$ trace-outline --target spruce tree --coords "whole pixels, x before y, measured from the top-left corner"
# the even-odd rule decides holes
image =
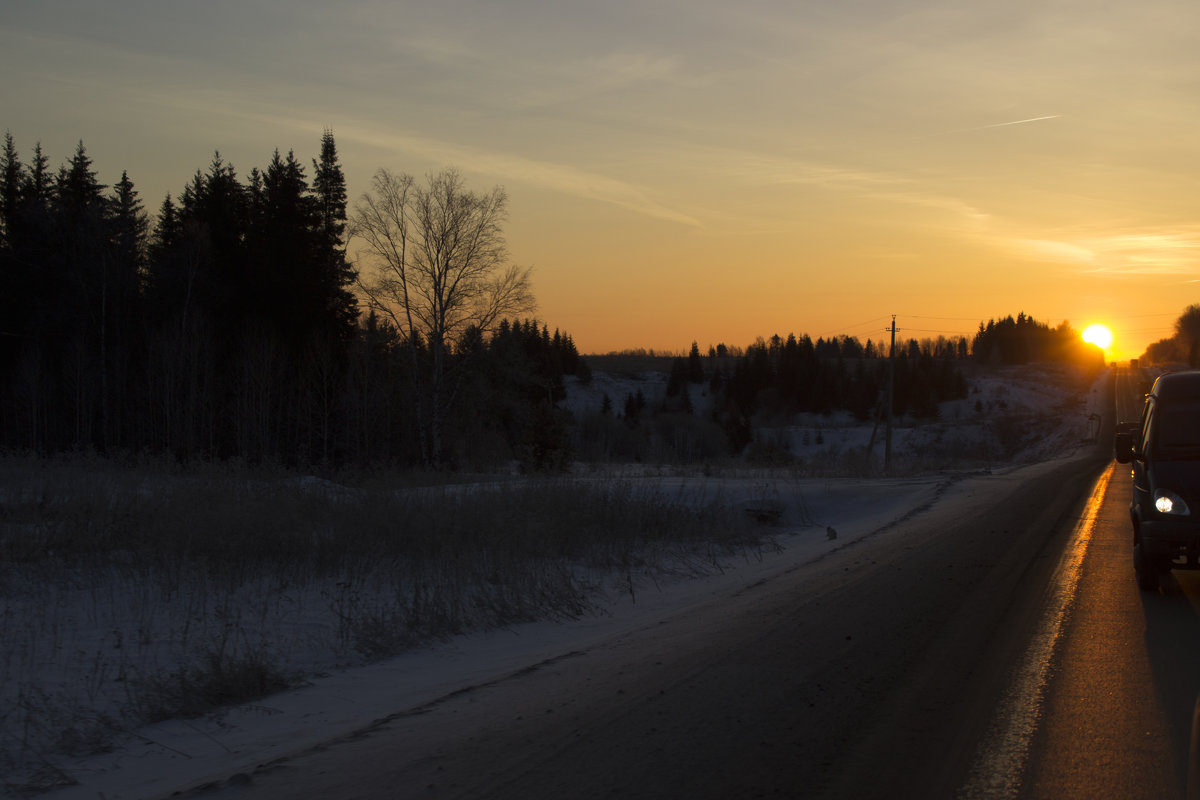
[[[22,200],[27,210],[31,207],[39,212],[44,212],[46,208],[53,198],[53,189],[48,171],[48,157],[43,153],[40,142],[35,143],[34,158],[29,167],[22,191]]]
[[[103,191],[106,187],[98,181],[97,174],[92,168],[93,163],[81,139],[75,152],[68,164],[61,167],[56,182],[56,203],[60,210],[72,215],[78,215],[99,211],[103,205]]]
[[[15,222],[19,207],[21,187],[23,180],[23,168],[18,155],[11,132],[6,132],[3,151],[0,155],[0,246],[12,247],[14,243],[12,239],[14,230],[17,226]]]
[[[6,397],[9,386],[9,374],[18,356],[21,338],[18,330],[24,327],[24,307],[28,305],[28,283],[14,250],[17,244],[18,214],[23,171],[11,133],[6,132],[3,151],[0,155],[0,402]],[[0,405],[0,416],[4,408]]]
[[[704,369],[697,341],[693,341],[688,358],[688,381],[695,384],[703,383],[704,379]]]
[[[318,246],[319,283],[329,318],[330,332],[337,341],[346,341],[353,335],[358,319],[357,298],[348,288],[355,282],[357,275],[346,258],[345,232],[347,217],[347,193],[344,175],[338,157],[332,130],[326,129],[322,137],[320,159],[313,161],[314,176],[311,190],[315,202],[318,225]]]
[[[261,178],[253,171],[250,194],[254,223],[250,233],[254,276],[250,288],[253,304],[266,316],[296,355],[311,333],[321,326],[323,306],[320,296],[316,249],[316,214],[303,169],[290,151],[285,160],[277,149]]]
[[[102,354],[102,431],[104,443],[111,445],[125,445],[134,423],[135,413],[126,399],[136,365],[142,361],[144,338],[141,329],[140,302],[146,255],[148,220],[137,191],[124,170],[109,203],[108,226],[109,251],[104,272],[105,283],[103,299],[104,350]]]
[[[161,205],[152,235],[149,240],[149,253],[152,260],[156,260],[160,255],[164,254],[177,244],[182,234],[183,227],[180,213],[169,192]]]
[[[344,175],[338,159],[335,141],[331,130],[326,129],[322,138],[320,160],[313,160],[314,175],[312,189],[317,202],[321,233],[326,239],[326,244],[334,249],[344,246],[344,235],[347,216],[347,193]]]
[[[27,168],[18,171],[14,205],[9,213],[6,222],[9,226],[7,234],[11,258],[7,286],[10,313],[5,316],[5,327],[22,337],[27,345],[34,331],[42,329],[46,323],[43,313],[47,293],[56,291],[47,275],[48,265],[61,245],[51,228],[50,204],[54,193],[47,167],[48,161],[39,142],[35,147],[33,160]],[[5,158],[9,165],[17,163],[16,158],[10,155]]]
[[[217,151],[205,175],[197,174],[189,191],[185,189],[185,206],[195,240],[189,243],[199,263],[197,282],[203,312],[212,322],[221,352],[231,353],[240,350],[238,342],[248,318],[258,310],[246,289],[248,255],[245,246],[249,213],[247,191],[238,180],[234,165],[226,163]]]
[[[112,219],[113,241],[118,260],[126,266],[135,279],[140,278],[143,266],[148,238],[149,223],[140,196],[124,170],[120,180],[114,187],[114,196],[112,200]]]
[[[55,183],[51,214],[57,258],[52,260],[50,279],[54,283],[46,288],[57,293],[57,300],[52,302],[57,313],[53,317],[62,335],[86,325],[93,330],[103,312],[103,294],[106,287],[104,271],[106,266],[108,204],[103,193],[106,186],[100,183],[84,144],[80,141],[70,161],[60,167]]]
[[[108,203],[82,140],[69,161],[61,166],[54,180],[51,201],[42,211],[37,194],[46,194],[44,185],[31,193],[26,211],[31,219],[44,219],[36,248],[28,251],[30,269],[34,271],[34,306],[29,315],[36,341],[35,350],[47,377],[43,390],[53,396],[46,408],[47,417],[58,427],[49,434],[54,446],[104,446],[106,369],[108,306]],[[44,184],[47,179],[42,166],[34,180]]]

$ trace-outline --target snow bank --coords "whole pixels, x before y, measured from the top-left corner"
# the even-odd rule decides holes
[[[139,729],[117,752],[57,763],[79,783],[43,795],[48,798],[70,800],[102,796],[110,800],[168,795],[175,790],[242,771],[363,728],[388,715],[416,711],[464,688],[492,683],[525,668],[589,646],[597,641],[656,624],[662,617],[717,596],[726,595],[849,545],[934,503],[951,484],[942,477],[918,479],[867,481],[785,480],[772,483],[744,479],[705,481],[678,479],[663,486],[664,492],[687,487],[709,496],[717,490],[732,498],[758,500],[766,490],[784,510],[770,532],[774,547],[725,559],[720,574],[639,585],[632,594],[612,586],[598,613],[573,621],[532,623],[438,643],[380,663],[312,678],[308,685],[202,719],[164,722]]]

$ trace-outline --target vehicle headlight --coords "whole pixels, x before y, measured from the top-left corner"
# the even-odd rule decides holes
[[[1155,493],[1154,504],[1156,509],[1161,513],[1167,515],[1175,515],[1180,516],[1189,515],[1190,511],[1185,501],[1179,496],[1173,492],[1159,489]]]

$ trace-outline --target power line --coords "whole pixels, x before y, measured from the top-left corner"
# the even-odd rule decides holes
[[[973,331],[965,332],[961,330],[949,330],[927,329],[922,329],[908,328],[904,329],[911,332],[928,333],[934,333],[967,336],[972,335],[977,332]]]
[[[842,333],[870,325],[874,325],[889,319],[888,316],[875,318],[855,325],[845,326],[823,332],[817,333],[817,337],[823,337],[831,334]]]

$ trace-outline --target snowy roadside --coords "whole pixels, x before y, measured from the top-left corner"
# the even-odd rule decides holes
[[[682,474],[670,469],[639,467],[619,477],[648,485],[664,496],[721,499],[736,506],[769,506],[780,513],[769,525],[766,547],[720,560],[719,569],[701,577],[685,567],[678,577],[631,577],[629,584],[610,582],[594,613],[575,620],[523,624],[426,646],[369,666],[327,670],[300,688],[280,692],[259,701],[195,719],[177,719],[130,731],[111,753],[77,758],[54,758],[51,772],[78,782],[41,796],[57,798],[133,798],[163,796],[278,759],[362,730],[381,718],[422,713],[443,698],[478,686],[493,685],[537,665],[659,623],[663,619],[797,569],[936,506],[959,505],[964,516],[979,499],[1071,455],[1087,436],[1090,416],[1098,411],[1099,383],[1089,389],[1041,388],[1046,382],[1036,375],[1027,381],[1008,376],[976,393],[1024,419],[1038,419],[1046,434],[1034,438],[1018,456],[983,469],[918,473],[911,477],[879,479],[796,477],[796,472],[741,469],[716,477]],[[914,448],[922,438],[969,437],[988,433],[966,410],[945,409],[943,422],[905,430],[896,447]],[[827,438],[819,451],[814,440],[806,451],[799,428],[792,431],[798,452],[811,459],[854,448],[864,428],[821,419]],[[614,473],[602,470],[581,480],[608,480]],[[292,619],[287,623],[303,627],[305,619]]]
[[[650,627],[691,607],[734,594],[821,559],[835,549],[850,547],[932,507],[958,507],[967,515],[975,503],[1061,461],[1057,460],[994,472],[866,481],[801,480],[774,487],[784,511],[771,538],[779,548],[727,560],[720,574],[642,587],[635,595],[611,594],[597,614],[566,622],[540,622],[461,637],[381,662],[313,679],[310,684],[202,719],[170,721],[142,728],[116,752],[62,763],[61,767],[79,783],[42,796],[65,800],[102,797],[110,799],[157,797],[224,778],[362,730],[381,719],[424,713],[444,698],[478,687],[502,684],[506,678],[570,654],[589,650],[603,641]]]

